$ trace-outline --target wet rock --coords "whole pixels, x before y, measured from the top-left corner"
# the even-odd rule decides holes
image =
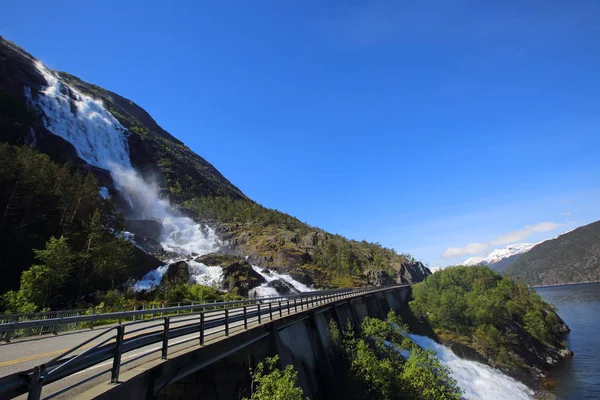
[[[159,254],[163,249],[161,243],[151,238],[135,235],[133,235],[132,239],[137,247],[149,254]]]
[[[307,273],[303,272],[297,272],[293,271],[287,273],[295,280],[307,286],[314,286],[314,281],[312,277]]]
[[[266,285],[269,287],[274,288],[277,292],[279,294],[283,296],[291,294],[297,294],[301,292],[297,289],[291,284],[282,279],[277,279],[272,281],[271,281]]]
[[[165,272],[165,277],[170,281],[177,283],[190,283],[190,277],[188,264],[184,261],[179,261],[169,265],[166,274]]]
[[[161,222],[156,220],[135,219],[133,220],[125,220],[125,230],[130,232],[136,235],[136,242],[140,237],[140,239],[145,237],[150,239],[155,242],[160,242],[162,231],[162,226]]]

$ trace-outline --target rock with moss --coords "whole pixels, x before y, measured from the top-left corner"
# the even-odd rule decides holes
[[[250,290],[266,282],[266,281],[259,273],[255,271],[249,263],[242,258],[232,255],[212,253],[198,257],[195,261],[208,266],[220,266],[223,271],[223,289],[230,291],[235,291],[242,296],[247,296]]]

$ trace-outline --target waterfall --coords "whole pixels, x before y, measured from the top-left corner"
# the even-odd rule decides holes
[[[48,130],[73,144],[79,157],[89,164],[110,171],[116,187],[130,204],[134,218],[159,220],[162,226],[160,242],[164,250],[168,252],[170,258],[167,263],[185,259],[188,264],[191,279],[197,283],[212,286],[220,286],[223,279],[223,270],[219,267],[211,267],[189,260],[191,256],[198,256],[217,251],[222,245],[213,229],[201,226],[188,217],[178,217],[167,200],[160,199],[158,186],[155,182],[147,181],[135,171],[130,162],[127,137],[129,133],[111,113],[103,107],[102,102],[78,91],[62,81],[56,74],[49,70],[40,62],[36,62],[36,66],[49,85],[34,96],[29,88],[25,88],[25,94],[31,103],[43,112],[45,125]],[[266,295],[277,294],[276,288],[266,286],[269,282],[279,279],[288,283],[299,292],[312,290],[287,274],[265,273],[259,267],[252,267],[266,279],[267,283],[254,290],[256,295]],[[158,284],[169,268],[165,265],[147,273],[135,286],[139,289],[146,289]],[[106,199],[109,195],[107,188],[101,188],[99,194]],[[135,235],[125,234],[125,238],[131,238]]]
[[[53,73],[46,68],[41,62],[37,61],[35,65],[46,80],[48,85],[34,101],[31,97],[30,89],[25,91],[30,100],[44,111],[45,116],[44,123],[47,129],[74,145],[79,156],[89,164],[112,171],[112,166],[116,165],[126,169],[131,169],[127,140],[127,130],[121,125],[117,119],[104,108],[102,102],[85,95],[65,84]]]
[[[277,280],[281,280],[286,282],[295,288],[299,292],[308,292],[314,290],[299,282],[294,279],[289,275],[285,274],[281,274],[271,271],[266,274],[265,270],[257,266],[252,266],[253,269],[263,277],[267,281],[260,286],[255,288],[250,291],[250,297],[257,297],[278,296],[280,295],[274,287],[269,286],[269,282]]]
[[[205,229],[190,218],[176,216],[167,200],[159,199],[158,187],[155,183],[144,180],[133,168],[130,162],[127,137],[129,133],[111,113],[103,107],[102,102],[82,93],[62,82],[60,78],[38,61],[35,65],[49,84],[34,97],[30,88],[25,88],[25,95],[34,106],[43,111],[45,128],[74,145],[79,157],[89,164],[110,171],[116,188],[121,191],[130,204],[136,218],[159,220],[162,225],[161,244],[166,251],[173,255],[169,263],[193,255],[201,255],[216,251],[220,246],[219,240],[212,229]],[[149,287],[159,283],[168,268],[164,266],[152,271],[148,272],[136,286],[140,288]],[[219,279],[219,274],[213,270],[199,268],[192,264],[193,279],[199,282],[203,282],[201,275],[205,272],[208,276],[208,281],[213,282]],[[104,198],[108,197],[108,188],[101,188],[99,194]]]
[[[526,400],[532,399],[533,393],[528,387],[521,383],[486,365],[473,361],[462,359],[457,356],[448,348],[435,342],[431,339],[423,336],[413,334],[409,334],[410,338],[423,349],[431,349],[435,351],[442,364],[450,369],[452,377],[457,381],[458,385],[464,392],[462,398],[467,399]]]

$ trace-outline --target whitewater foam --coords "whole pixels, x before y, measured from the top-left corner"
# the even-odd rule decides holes
[[[486,365],[473,361],[462,359],[457,356],[448,348],[435,342],[431,339],[423,336],[413,334],[409,334],[410,338],[423,349],[431,349],[435,351],[442,364],[450,369],[452,377],[457,381],[458,385],[464,392],[462,398],[467,399],[524,400],[532,399],[533,392],[528,387],[521,383]]]
[[[39,60],[35,65],[49,85],[34,100],[29,89],[24,92],[33,104],[42,108],[45,114],[44,122],[47,129],[71,143],[75,146],[78,156],[91,165],[110,170],[112,165],[118,165],[127,169],[131,169],[127,141],[128,131],[103,106],[101,101],[85,95],[65,84],[52,72],[47,69]]]
[[[279,296],[279,294],[275,288],[267,286],[269,282],[277,280],[282,280],[288,283],[300,292],[309,292],[313,290],[307,286],[297,281],[287,274],[281,274],[271,271],[265,274],[264,269],[254,265],[251,267],[267,281],[260,286],[253,289],[249,292],[250,297],[262,297]]]

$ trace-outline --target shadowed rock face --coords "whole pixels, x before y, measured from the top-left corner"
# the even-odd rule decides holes
[[[397,275],[396,282],[401,283],[415,283],[423,281],[427,276],[431,274],[431,271],[420,262],[406,262],[401,264],[400,270]]]
[[[151,239],[156,242],[160,242],[161,238],[162,226],[161,222],[154,220],[125,220],[125,230],[130,232],[136,235],[136,241],[138,237],[142,237]]]

